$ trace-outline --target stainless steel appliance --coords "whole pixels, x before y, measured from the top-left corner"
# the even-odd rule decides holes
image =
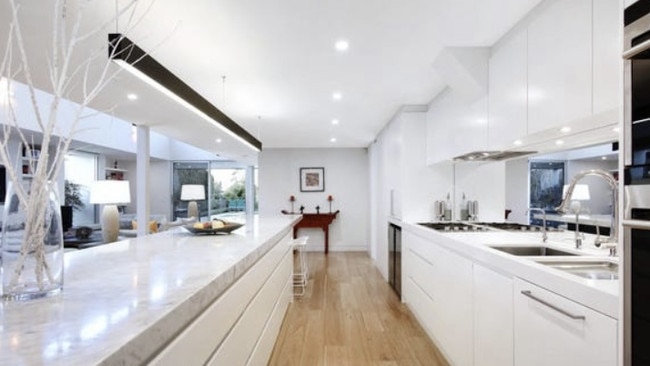
[[[434,230],[446,232],[471,231],[486,231],[490,229],[480,226],[459,222],[423,222],[418,224]]]
[[[388,229],[388,240],[389,252],[388,267],[389,283],[401,299],[401,227],[394,224],[390,223]]]
[[[638,1],[625,9],[624,20],[624,101],[623,156],[625,165],[624,178],[625,190],[623,219],[623,249],[622,253],[623,273],[623,357],[625,366],[650,364],[650,276],[650,1]]]

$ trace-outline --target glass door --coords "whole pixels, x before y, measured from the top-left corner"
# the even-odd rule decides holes
[[[205,161],[198,162],[174,162],[172,170],[172,207],[173,219],[182,218],[187,218],[188,215],[187,210],[189,201],[181,200],[181,190],[183,185],[203,185],[208,193],[210,182],[208,178],[209,162]],[[209,216],[209,210],[208,199],[204,200],[196,200],[198,206],[199,218],[204,222]]]
[[[212,162],[210,172],[211,189],[209,197],[210,201],[210,216],[214,218],[219,218],[230,221],[245,222],[246,216],[246,196],[247,180],[246,167],[234,163],[216,162]],[[255,173],[253,188],[256,191],[257,182]],[[257,209],[257,199],[255,195],[255,200],[255,212]]]

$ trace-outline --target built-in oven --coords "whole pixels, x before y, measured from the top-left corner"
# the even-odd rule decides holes
[[[623,243],[622,253],[623,287],[623,356],[624,366],[650,365],[650,296],[650,0],[640,0],[625,9],[624,20],[624,112],[623,135],[624,182]]]
[[[623,337],[625,366],[636,365],[650,365],[650,226],[650,185],[627,185],[625,189],[626,200],[625,204],[623,226],[624,243],[623,250],[623,277],[624,309],[623,313],[624,329]]]
[[[640,1],[625,9],[624,55],[625,61],[624,65],[625,69],[624,80],[625,90],[624,101],[625,105],[624,112],[625,123],[623,134],[625,140],[624,159],[626,184],[650,184],[650,1]]]

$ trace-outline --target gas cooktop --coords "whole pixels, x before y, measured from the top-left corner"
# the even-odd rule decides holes
[[[471,232],[480,231],[486,231],[490,230],[488,227],[472,225],[470,224],[458,222],[427,222],[418,224],[438,231],[473,231]]]

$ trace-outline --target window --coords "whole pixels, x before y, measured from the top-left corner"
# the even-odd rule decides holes
[[[98,222],[95,210],[95,205],[89,204],[90,184],[97,179],[97,155],[89,153],[75,151],[67,154],[65,158],[64,170],[65,182],[65,190],[62,204],[73,207],[73,227],[92,225]]]
[[[180,196],[182,184],[200,184],[206,186],[206,201],[197,201],[199,208],[199,214],[203,221],[216,216],[225,220],[241,222],[245,221],[246,207],[247,167],[231,162],[212,161],[214,162],[174,162],[173,167],[173,207],[174,219],[187,216],[187,202],[181,201]],[[257,187],[257,170],[251,169],[253,177],[253,187]],[[255,194],[254,210],[257,211],[257,198]]]
[[[565,180],[565,161],[535,161],[530,163],[530,203],[529,207],[534,207],[543,209],[548,213],[556,213],[555,209],[561,201],[562,197],[562,191]],[[531,224],[537,225],[541,225],[541,220],[532,219],[533,214],[531,211]]]

